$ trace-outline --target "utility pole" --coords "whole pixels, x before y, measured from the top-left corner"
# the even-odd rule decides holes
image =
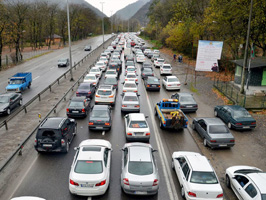
[[[71,40],[70,25],[69,10],[69,4],[68,0],[67,1],[67,13],[68,27],[68,31],[69,47],[69,51],[70,67],[70,74],[71,76],[70,81],[74,81],[73,77],[72,66],[72,62],[71,47]]]
[[[248,49],[249,42],[250,36],[251,19],[252,15],[253,4],[253,0],[251,0],[250,7],[249,19],[248,23],[248,27],[246,41],[245,50],[244,57],[243,66],[242,73],[241,84],[240,93],[243,94],[244,94],[245,90],[244,89],[245,77],[246,73],[245,75],[245,70],[247,65]]]
[[[104,48],[104,15],[102,18],[102,27],[103,41],[103,50]],[[103,4],[106,2],[100,2],[102,5],[102,14],[103,12]]]

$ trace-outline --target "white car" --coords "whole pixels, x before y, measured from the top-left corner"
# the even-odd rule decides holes
[[[143,113],[131,113],[124,116],[125,122],[126,137],[127,141],[143,141],[143,140],[148,142],[150,138],[150,129],[145,116]]]
[[[125,81],[133,81],[137,82],[138,80],[136,73],[132,72],[134,73],[131,72],[128,72],[126,76],[125,77]]]
[[[108,64],[108,60],[107,57],[100,57],[99,61],[101,61],[105,63],[107,65]]]
[[[167,76],[163,78],[162,84],[165,88],[167,90],[180,90],[181,86],[181,84],[179,80],[176,76]]]
[[[136,45],[135,45],[133,49],[132,50],[134,54],[137,50],[140,50],[140,47]]]
[[[108,48],[107,49],[111,51],[112,54],[114,50],[115,49],[111,46],[108,46]]]
[[[116,77],[117,79],[118,74],[116,70],[114,69],[108,69],[105,74],[105,78],[108,77]]]
[[[93,83],[93,85],[97,86],[99,82],[99,77],[98,77],[94,74],[87,74],[84,79],[83,82],[86,83]]]
[[[160,58],[156,58],[158,59],[154,60],[154,65],[155,67],[159,67],[164,64],[165,64],[165,59]]]
[[[175,171],[181,187],[181,196],[187,200],[212,200],[216,199],[221,200],[223,199],[223,191],[216,174],[213,168],[207,158],[199,153],[182,151],[172,153],[172,167]]]
[[[160,51],[155,49],[153,52],[155,54],[160,55]]]
[[[100,57],[105,57],[109,60],[110,57],[108,53],[102,52],[104,53],[101,53]]]
[[[264,172],[260,169],[255,167],[249,166],[233,166],[226,169],[226,183],[227,187],[232,189],[237,197],[242,200],[265,200],[266,198],[266,173]]]
[[[144,55],[140,55],[136,57],[136,62],[138,63],[142,63],[146,61],[146,59]]]
[[[20,197],[16,197],[9,200],[46,200],[43,198],[36,197],[30,196],[24,196]]]
[[[100,85],[95,94],[95,104],[109,104],[114,105],[115,103],[116,93],[116,89],[114,89],[112,85]]]
[[[89,72],[89,74],[94,74],[98,77],[101,78],[102,72],[100,69],[101,68],[96,67],[92,67]]]
[[[123,93],[128,92],[133,92],[137,93],[138,92],[137,85],[135,82],[136,81],[125,81],[123,85],[123,90],[122,88]]]
[[[83,196],[92,196],[103,195],[106,191],[108,189],[110,177],[111,155],[112,148],[110,142],[105,140],[99,139],[89,139],[81,142],[79,146],[75,148],[76,152],[71,168],[69,176],[69,191],[73,194]]]
[[[136,67],[134,66],[128,66],[125,70],[125,75],[128,73],[136,73]]]
[[[164,74],[172,75],[172,68],[170,64],[164,64],[160,66],[160,73],[161,75]]]
[[[101,71],[106,71],[107,65],[103,62],[97,62],[95,65],[95,67],[97,67],[101,69]]]
[[[144,50],[144,54],[146,57],[148,53],[152,52],[151,49],[146,49]]]

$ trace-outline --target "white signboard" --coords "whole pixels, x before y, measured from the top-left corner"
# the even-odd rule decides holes
[[[218,71],[218,61],[221,57],[223,42],[221,41],[211,41],[199,40],[197,56],[196,67],[195,71]]]

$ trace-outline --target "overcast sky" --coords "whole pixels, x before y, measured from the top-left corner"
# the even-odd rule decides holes
[[[117,11],[123,8],[132,3],[136,2],[138,0],[85,0],[88,2],[92,5],[97,8],[101,11],[102,11],[102,7],[100,2],[104,2],[103,7],[103,13],[109,17],[110,15],[111,17],[111,10],[113,15],[116,11]]]

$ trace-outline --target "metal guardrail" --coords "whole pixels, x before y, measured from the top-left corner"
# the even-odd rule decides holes
[[[95,64],[93,64],[89,66],[89,67],[70,88],[64,95],[54,106],[43,119],[39,123],[34,129],[20,144],[12,154],[7,158],[5,162],[0,168],[0,172],[4,169],[17,153],[19,153],[21,154],[23,148],[26,143],[30,138],[37,130],[39,126],[52,112],[56,112],[56,109],[59,104],[64,100],[69,93],[69,92],[73,91],[75,86],[80,83],[80,80],[84,79],[84,78],[89,71],[89,69]],[[23,110],[25,109],[25,112],[27,112],[26,107],[30,105],[32,103],[37,99],[41,100],[40,95],[47,91],[49,88],[51,91],[51,86],[52,86],[58,82],[59,84],[59,80],[63,77],[66,77],[66,74],[70,72],[70,69],[62,75],[55,81],[42,91],[34,97],[21,108],[21,109],[14,113],[14,114],[16,114],[11,116],[2,123],[1,122],[0,128],[4,126],[5,124],[7,128],[7,121],[10,121],[15,115],[19,113]],[[101,47],[102,47],[103,44],[102,44],[95,49],[89,54],[87,55],[80,61],[71,68],[75,68],[81,63],[83,63],[84,59],[85,59],[89,56],[93,55],[93,53]],[[106,43],[110,41],[110,40],[114,38],[112,37],[106,41],[104,42]],[[6,120],[6,124],[5,122]]]

